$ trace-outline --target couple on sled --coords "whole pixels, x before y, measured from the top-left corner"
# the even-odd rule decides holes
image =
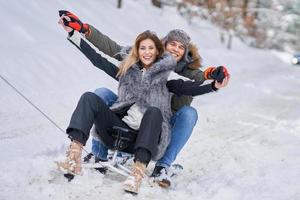
[[[201,71],[201,58],[196,47],[191,43],[189,35],[182,30],[176,29],[170,31],[166,36],[161,39],[153,32],[148,30],[141,33],[137,36],[133,45],[129,47],[122,47],[91,25],[81,22],[77,16],[68,11],[61,10],[59,22],[68,33],[68,40],[73,44],[98,68],[102,70],[119,82],[117,95],[107,88],[99,88],[93,92],[86,92],[80,98],[71,118],[70,123],[66,131],[71,141],[65,160],[57,163],[59,168],[66,170],[73,174],[81,174],[82,168],[82,147],[86,144],[93,126],[92,153],[98,161],[107,161],[107,150],[113,147],[114,141],[111,130],[115,127],[120,127],[135,133],[136,137],[127,148],[128,152],[134,154],[134,161],[131,173],[124,182],[124,190],[137,194],[145,174],[146,168],[151,160],[157,161],[151,176],[162,186],[170,186],[170,181],[160,178],[168,169],[175,160],[178,154],[190,137],[198,117],[196,109],[190,106],[193,96],[214,92],[228,84],[230,76],[225,66],[213,67],[208,67],[205,71]],[[120,61],[120,65],[116,66],[100,55],[97,50]],[[205,80],[211,80],[210,83],[202,85]]]

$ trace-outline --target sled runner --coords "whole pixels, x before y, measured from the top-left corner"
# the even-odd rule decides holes
[[[109,171],[115,172],[124,176],[129,176],[131,172],[131,170],[130,170],[123,165],[126,165],[131,164],[133,160],[133,156],[134,155],[122,152],[117,154],[117,155],[116,159],[111,156],[112,151],[108,155],[108,161],[98,161],[92,153],[88,154],[84,159],[85,163],[82,164],[83,168],[92,169],[94,169],[98,171],[103,174],[106,174],[108,170]],[[180,174],[183,170],[183,166],[179,164],[174,164],[167,170],[163,170],[160,176],[156,177],[148,177],[150,182],[156,183],[161,187],[165,188],[169,188],[171,185],[171,178],[176,176]],[[113,155],[115,155],[116,157],[115,152]]]
[[[99,161],[99,162],[92,164],[87,162],[83,162],[82,164],[82,168],[94,168],[102,173],[106,173],[107,170],[113,171],[125,176],[129,176],[131,174],[131,170],[127,169],[124,165],[129,159],[133,158],[132,152],[133,153],[134,152],[133,145],[136,138],[137,132],[133,130],[128,129],[116,126],[115,126],[108,130],[108,132],[110,132],[114,140],[114,142],[110,150],[109,158],[108,161],[104,162]],[[68,181],[71,181],[74,177],[76,175],[68,171],[64,173],[64,177],[68,179]],[[84,161],[89,161],[93,156],[91,153],[84,158]],[[58,163],[58,170],[62,170],[61,168]],[[119,157],[120,154],[124,156]],[[125,157],[125,152],[127,152]]]
[[[133,144],[136,138],[137,132],[122,127],[114,126],[110,132],[114,139],[113,147],[109,150],[108,155],[108,161],[99,160],[91,153],[84,157],[82,164],[82,169],[94,169],[98,171],[103,174],[107,174],[107,171],[115,172],[119,174],[127,177],[131,174],[131,170],[124,165],[130,164],[129,162],[133,161],[133,149],[131,144]],[[178,164],[173,164],[169,169],[164,171],[161,176],[157,177],[149,177],[151,182],[156,182],[160,186],[166,188],[170,187],[171,183],[171,177],[172,177],[178,174],[183,170],[182,166]],[[76,175],[69,172],[64,173],[64,177],[69,181],[73,180]]]

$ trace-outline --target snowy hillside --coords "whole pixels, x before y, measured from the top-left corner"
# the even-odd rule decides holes
[[[149,28],[162,37],[172,28],[181,28],[191,35],[193,42],[197,45],[204,60],[204,65],[226,65],[231,73],[231,80],[229,86],[215,94],[211,94],[197,97],[192,104],[198,110],[199,120],[190,140],[175,162],[184,165],[183,174],[174,178],[172,188],[165,190],[158,187],[150,187],[145,181],[137,198],[123,192],[122,185],[124,178],[111,174],[106,177],[98,173],[86,170],[84,175],[67,184],[63,178],[49,183],[55,173],[54,161],[61,159],[64,155],[68,141],[67,137],[11,88],[4,80],[0,78],[0,160],[0,200],[24,199],[28,200],[41,199],[155,199],[240,200],[300,200],[300,68],[293,67],[277,58],[272,52],[250,48],[235,39],[233,43],[233,48],[230,52],[219,41],[217,28],[204,21],[195,21],[190,25],[176,13],[175,8],[166,8],[162,11],[151,6],[148,0],[126,0],[121,10],[116,8],[117,1],[93,0],[86,1],[80,0],[75,2],[63,0],[41,1],[10,0],[0,2],[1,34],[0,64],[0,75],[12,84],[61,127],[65,129],[69,122],[71,114],[81,94],[86,91],[92,91],[99,87],[108,87],[116,91],[117,83],[90,63],[79,51],[66,40],[66,33],[58,24],[58,10],[65,9],[76,13],[82,21],[90,23],[121,44],[132,44],[137,34]],[[149,174],[153,167],[152,163],[148,170]],[[85,149],[90,149],[90,143]]]

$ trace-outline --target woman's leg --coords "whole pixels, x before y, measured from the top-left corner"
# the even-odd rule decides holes
[[[151,159],[152,155],[156,153],[156,148],[158,144],[161,131],[162,123],[163,119],[160,109],[153,107],[149,107],[145,113],[141,122],[140,129],[137,136],[135,147],[135,160],[132,171],[132,175],[128,177],[124,184],[124,190],[128,192],[138,193],[142,180],[144,176],[146,167]]]
[[[96,160],[107,160],[108,149],[103,143],[103,142],[98,139],[93,138],[92,143],[92,152],[95,157],[96,157]],[[106,105],[111,106],[116,101],[118,97],[114,92],[109,89],[105,88],[99,88],[94,91],[94,92],[97,96],[101,98],[106,104]]]
[[[135,149],[138,151],[140,148],[145,149],[151,154],[149,158],[140,160],[141,161],[146,164],[150,163],[151,157],[152,155],[156,154],[157,145],[158,145],[161,132],[163,118],[161,112],[158,108],[154,107],[149,107],[146,111],[142,119],[138,135],[136,141],[135,145]],[[135,159],[137,160],[141,159],[139,157]]]
[[[106,113],[103,113],[109,109],[102,99],[98,98],[95,94],[90,92],[85,92],[81,97],[78,103],[76,108],[73,113],[68,127],[67,129],[67,133],[72,140],[75,140],[79,142],[83,145],[85,145],[89,137],[90,131],[95,120],[99,113],[104,114]]]
[[[123,127],[127,129],[127,125],[118,118],[100,98],[93,93],[87,92],[82,95],[75,110],[72,115],[69,127],[68,126],[67,133],[72,141],[68,152],[66,161],[58,164],[62,168],[76,174],[80,174],[81,170],[81,150],[84,145],[89,137],[89,132],[94,122],[96,127],[100,129],[102,134],[106,134],[107,127],[111,127],[114,125]],[[71,163],[75,163],[74,165]]]

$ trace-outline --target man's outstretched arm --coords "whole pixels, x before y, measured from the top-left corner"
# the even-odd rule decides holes
[[[123,46],[120,45],[114,41],[109,37],[101,32],[93,26],[91,25],[89,25],[90,29],[90,33],[87,35],[85,35],[86,39],[90,42],[98,49],[102,52],[109,56],[121,61],[123,60],[123,58],[121,54],[121,50],[123,49]]]

